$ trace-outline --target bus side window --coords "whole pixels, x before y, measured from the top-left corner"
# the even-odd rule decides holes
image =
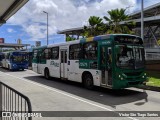
[[[87,59],[93,60],[97,59],[97,42],[87,42],[89,43],[85,43],[83,47],[84,51],[84,58]]]
[[[38,63],[41,61],[41,55],[38,51],[36,58]]]
[[[48,51],[48,59],[51,59],[51,48],[49,48]]]
[[[81,45],[79,44],[72,44],[74,45],[70,45],[69,50],[69,59],[72,60],[76,60],[80,59]]]
[[[37,56],[38,52],[39,51],[35,50],[33,52],[33,57],[34,59],[38,59],[38,54]]]
[[[51,59],[51,47],[50,49],[48,48],[44,50],[42,54],[42,59]]]
[[[10,59],[13,59],[13,55],[12,56],[11,54]]]
[[[63,51],[61,51],[61,63],[65,63],[63,62],[64,58]]]
[[[48,49],[45,49],[44,52],[45,56],[44,54],[44,59],[48,59],[49,58],[48,51],[49,53]]]
[[[9,59],[9,53],[7,53],[6,58],[7,59]]]
[[[110,48],[108,50],[108,63],[111,64],[112,62],[112,52]]]
[[[55,59],[55,60],[59,59],[59,47],[53,47],[51,50],[51,59]]]
[[[5,59],[5,55],[2,55],[2,59]]]
[[[45,60],[45,49],[41,51],[39,51],[38,56],[39,62],[41,62],[44,58]]]

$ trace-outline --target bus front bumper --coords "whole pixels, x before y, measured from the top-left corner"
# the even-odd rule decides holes
[[[12,66],[12,70],[27,69],[28,69],[28,65],[19,65],[13,64]]]
[[[147,79],[143,79],[139,80],[134,80],[130,81],[126,80],[117,80],[117,82],[113,85],[113,89],[122,89],[130,87],[137,87],[142,85],[146,83]]]

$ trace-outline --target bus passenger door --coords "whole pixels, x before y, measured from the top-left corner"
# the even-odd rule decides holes
[[[112,53],[111,49],[112,51],[111,47],[105,46],[101,46],[100,49],[100,68],[102,72],[101,86],[102,85],[111,87],[112,85],[112,69],[111,65],[112,61]]]
[[[60,70],[61,78],[68,78],[67,69],[67,50],[61,50],[61,61],[60,68],[61,66]]]

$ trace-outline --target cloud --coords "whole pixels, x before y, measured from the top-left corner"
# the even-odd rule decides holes
[[[85,24],[89,17],[93,15],[102,17],[107,15],[107,11],[111,9],[120,8],[125,8],[129,6],[133,6],[136,4],[136,0],[79,0],[81,1],[75,0],[30,0],[27,4],[12,17],[9,19],[8,24],[15,25],[20,25],[23,29],[24,32],[32,38],[30,39],[37,40],[46,38],[46,16],[47,15],[42,12],[44,11],[48,12],[49,16],[49,34],[50,36],[54,34],[59,30],[68,29],[70,28],[81,27]],[[134,11],[134,8],[131,8],[130,11]]]
[[[7,32],[11,33],[16,32],[16,31],[10,28],[9,29],[8,27]]]

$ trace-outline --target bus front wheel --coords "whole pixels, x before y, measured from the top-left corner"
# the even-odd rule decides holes
[[[44,72],[45,77],[46,79],[50,79],[49,69],[48,71],[47,67]]]
[[[85,74],[84,79],[84,84],[85,88],[89,89],[93,89],[94,85],[93,84],[93,78],[91,74]]]

